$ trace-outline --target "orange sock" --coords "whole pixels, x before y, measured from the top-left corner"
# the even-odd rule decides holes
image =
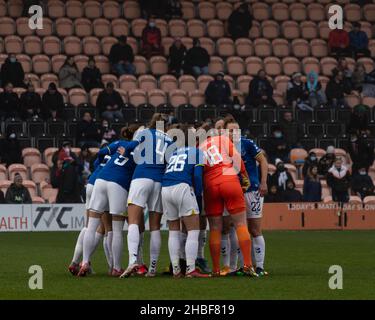
[[[236,228],[236,232],[238,239],[238,240],[242,255],[243,255],[244,265],[248,266],[252,266],[251,249],[251,240],[249,232],[247,226],[243,225],[240,225],[240,226]]]
[[[221,243],[221,232],[217,230],[211,230],[210,232],[209,243],[210,251],[213,264],[213,272],[220,272],[220,263]]]

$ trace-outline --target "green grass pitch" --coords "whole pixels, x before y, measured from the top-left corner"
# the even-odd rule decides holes
[[[102,246],[95,254],[92,261],[96,274],[85,278],[77,278],[70,275],[67,270],[72,254],[77,232],[23,233],[0,233],[0,299],[180,299],[358,299],[375,299],[375,231],[346,231],[342,232],[328,231],[304,231],[298,232],[274,231],[265,233],[267,247],[266,264],[270,277],[257,279],[241,277],[214,278],[208,279],[175,279],[161,275],[152,279],[135,277],[128,279],[109,278],[106,274],[106,265]],[[29,275],[28,270],[31,265],[40,265],[43,269],[43,290],[29,290],[28,283]],[[340,265],[343,269],[343,290],[331,290],[328,286],[329,276],[328,270],[331,265]],[[160,272],[168,264],[167,243],[167,233],[163,231],[163,244],[159,267]],[[145,257],[148,258],[148,237],[146,239]],[[125,253],[123,263],[128,261]]]

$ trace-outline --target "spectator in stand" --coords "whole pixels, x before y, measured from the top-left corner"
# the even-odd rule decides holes
[[[93,89],[98,88],[102,88],[104,87],[101,79],[102,76],[100,71],[99,68],[97,68],[95,64],[95,60],[91,57],[88,62],[88,65],[83,69],[82,76],[82,83],[84,87],[84,88],[88,93]]]
[[[147,59],[149,59],[153,56],[161,56],[165,53],[164,52],[161,42],[162,41],[162,37],[160,29],[156,26],[155,20],[151,18],[151,20],[150,18],[147,26],[146,26],[142,32],[141,47],[141,52],[143,56]]]
[[[4,86],[10,83],[15,87],[20,87],[25,88],[24,78],[25,76],[23,68],[20,62],[18,62],[15,54],[10,54],[9,56],[2,65],[0,75],[1,73],[1,84]]]
[[[334,164],[329,170],[327,176],[327,185],[331,188],[332,192],[332,199],[336,202],[345,203],[349,201],[350,174],[347,168],[342,164],[342,158],[337,158],[334,163]]]
[[[284,163],[281,159],[277,158],[275,161],[276,169],[275,173],[271,176],[269,178],[269,185],[276,185],[278,189],[279,192],[285,191],[287,187],[287,182],[290,181],[294,182],[293,178],[286,167]]]
[[[183,73],[183,65],[184,61],[187,51],[186,47],[183,45],[180,38],[176,38],[169,50],[169,72],[177,77],[181,76]]]
[[[282,116],[282,118],[279,123],[280,128],[283,134],[284,134],[284,138],[287,144],[292,148],[297,146],[299,138],[302,132],[301,127],[299,123],[293,119],[293,115],[291,111],[285,111]]]
[[[318,174],[325,177],[327,175],[328,171],[332,166],[336,159],[334,146],[328,146],[326,150],[326,154],[319,160],[318,167]]]
[[[367,35],[365,31],[361,31],[361,23],[356,21],[352,23],[352,28],[353,28],[349,33],[350,44],[350,48],[352,52],[352,57],[355,59],[366,56],[368,57],[370,56],[370,52],[368,48],[369,40]]]
[[[66,61],[65,62],[61,68],[58,74],[60,87],[65,88],[63,89],[69,90],[75,88],[83,88],[81,81],[81,76],[79,71],[76,65],[73,57],[67,57]]]
[[[276,107],[276,103],[272,97],[273,93],[273,88],[266,76],[265,70],[261,69],[254,78],[250,81],[249,86],[249,91],[248,96],[246,99],[246,104],[250,105],[254,107],[258,107],[262,105]]]
[[[361,167],[358,171],[352,171],[356,173],[354,173],[351,181],[351,188],[354,194],[358,196],[363,200],[365,197],[374,195],[374,184],[370,176],[368,175],[367,170],[365,167]]]
[[[14,177],[14,181],[9,187],[6,193],[5,199],[6,203],[11,204],[30,204],[32,203],[32,199],[30,194],[28,190],[24,185],[23,187],[23,180],[22,176],[18,173],[16,173]]]
[[[83,146],[90,147],[99,147],[100,145],[100,130],[97,125],[93,120],[92,116],[90,112],[85,112],[83,115],[82,122],[81,120],[77,127],[76,138],[78,145],[78,146],[82,148]]]
[[[349,67],[347,59],[344,57],[340,57],[338,60],[337,70],[342,72],[343,74],[343,79],[345,86],[347,89],[349,93],[353,88],[352,80],[352,76],[353,72],[352,71]]]
[[[19,117],[19,112],[20,102],[18,96],[14,91],[13,93],[13,87],[12,83],[7,83],[5,86],[4,91],[0,93],[0,119],[3,118],[5,119],[10,118],[15,118]]]
[[[330,31],[328,41],[328,47],[330,55],[337,56],[337,57],[344,56],[350,56],[351,54],[349,45],[350,43],[348,32],[343,29],[334,29]]]
[[[279,203],[283,202],[283,199],[281,194],[278,190],[278,189],[277,185],[271,185],[268,189],[268,193],[265,195],[264,200],[265,203]]]
[[[109,56],[109,61],[111,65],[112,70],[115,75],[120,76],[125,74],[129,74],[134,75],[136,71],[136,69],[133,63],[134,61],[134,55],[133,50],[129,44],[127,44],[127,36],[120,36],[118,39],[118,43],[114,44],[111,48]]]
[[[2,190],[0,190],[0,204],[6,204],[5,198],[4,194]]]
[[[362,92],[364,83],[365,83],[366,73],[366,71],[363,63],[359,62],[357,62],[353,71],[351,80],[352,84],[352,89],[357,91]]]
[[[117,137],[117,135],[116,131],[112,128],[111,127],[108,121],[109,120],[103,119],[102,122],[100,130],[101,144],[107,143],[107,144],[111,143],[115,141]]]
[[[47,90],[43,95],[42,98],[42,102],[41,117],[46,120],[46,119],[50,118],[55,119],[62,116],[64,104],[64,100],[62,94],[58,91],[55,83],[50,83]]]
[[[180,1],[181,0],[168,0],[168,4],[166,10],[166,18],[169,19],[178,19],[182,17],[182,7]]]
[[[20,100],[20,111],[21,117],[25,120],[29,118],[35,117],[39,116],[38,115],[41,111],[42,106],[42,102],[41,98],[39,94],[35,92],[35,89],[34,85],[30,82],[27,87],[27,91],[23,93],[22,94]]]
[[[306,177],[308,173],[310,168],[313,166],[318,166],[318,159],[315,152],[309,152],[308,156],[305,159],[304,164],[302,169],[302,173],[304,177]]]
[[[350,93],[350,89],[346,87],[344,80],[344,77],[342,72],[337,70],[338,69],[334,69],[332,72],[332,76],[327,85],[326,90],[326,94],[329,106],[334,107],[332,108],[345,107],[347,104],[345,98],[344,93],[348,94]]]
[[[356,172],[358,170],[363,167],[364,167],[367,171],[374,161],[374,145],[373,138],[368,138],[366,131],[363,131],[358,134],[353,132],[350,136],[350,141],[348,147],[348,152],[352,161],[352,172]]]
[[[318,167],[315,163],[308,168],[307,173],[305,176],[303,188],[303,201],[310,202],[320,202],[322,198],[322,188],[320,180],[318,174]]]
[[[58,192],[56,200],[56,203],[82,203],[81,194],[82,186],[80,182],[78,173],[77,164],[75,161],[63,160],[60,174],[58,180]]]
[[[191,74],[197,77],[201,75],[206,75],[209,71],[208,66],[210,61],[210,57],[206,49],[200,46],[200,41],[196,37],[193,41],[193,47],[188,50],[185,57],[184,70],[187,74]]]
[[[359,135],[361,131],[365,131],[369,130],[369,123],[370,121],[368,113],[368,107],[364,105],[357,105],[352,109],[352,113],[351,113],[349,122],[347,125],[347,131]]]
[[[270,137],[268,145],[266,147],[267,153],[269,157],[270,162],[274,162],[278,158],[285,162],[289,162],[289,155],[290,147],[287,143],[282,130],[280,126],[276,126],[272,128],[272,137]]]
[[[249,8],[249,3],[244,3],[237,8],[237,9],[232,12],[228,19],[228,31],[234,41],[240,38],[248,38],[250,29],[251,29],[252,23],[253,18]]]
[[[152,17],[164,18],[167,11],[168,1],[166,0],[140,0],[140,5],[143,19],[148,19]]]
[[[288,180],[287,182],[286,189],[281,194],[283,201],[284,202],[288,203],[295,202],[301,202],[302,200],[302,196],[301,192],[295,189],[295,184],[293,180]]]
[[[115,119],[122,120],[123,118],[122,110],[124,103],[122,98],[119,92],[114,89],[114,83],[108,82],[105,89],[102,91],[100,93],[97,100],[96,106],[100,112],[103,118],[107,119],[107,120],[111,121]]]
[[[322,88],[322,86],[319,80],[318,79],[318,74],[314,71],[313,70],[309,72],[307,76],[307,80],[305,86],[305,90],[310,105],[313,109],[320,105],[321,106],[326,104],[327,102],[326,97]]]
[[[80,156],[79,156],[78,160],[79,166],[78,165],[79,174],[82,185],[86,185],[87,183],[88,178],[92,173],[94,170],[94,156],[89,149],[88,145],[86,145],[82,147]]]
[[[219,72],[215,77],[215,79],[210,82],[207,87],[205,91],[206,103],[208,104],[217,106],[227,104],[232,104],[231,97],[231,89],[228,83],[224,78],[224,74],[223,72]]]
[[[287,90],[286,97],[288,105],[293,107],[293,108],[297,107],[301,110],[306,111],[313,111],[313,109],[308,103],[308,96],[307,92],[305,88],[305,84],[303,83],[301,78],[302,74],[298,72],[294,72],[291,79],[288,83],[287,86]]]
[[[22,163],[22,150],[16,134],[15,132],[9,132],[6,139],[3,143],[3,149],[2,162],[3,162],[8,166],[14,163]]]

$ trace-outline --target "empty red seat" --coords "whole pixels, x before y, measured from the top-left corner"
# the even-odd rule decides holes
[[[155,56],[150,58],[150,66],[152,74],[156,75],[160,75],[165,74],[168,72],[168,64],[166,58],[162,56]]]
[[[257,20],[268,20],[269,18],[269,8],[267,4],[263,3],[254,3],[252,6],[253,16],[256,17]]]
[[[108,19],[98,18],[93,21],[93,25],[94,35],[98,37],[103,37],[110,36],[111,34],[111,24]]]
[[[272,41],[272,45],[273,55],[277,57],[286,57],[290,55],[290,49],[289,42],[285,39],[275,39]]]
[[[203,92],[198,90],[194,90],[190,92],[189,93],[189,102],[192,106],[197,107],[205,103],[205,96]]]
[[[193,3],[188,1],[181,1],[181,7],[183,15],[183,18],[186,20],[194,19],[195,17],[195,7]]]
[[[102,4],[103,14],[105,18],[110,19],[114,19],[119,18],[121,13],[121,9],[119,3],[115,1],[104,1]]]
[[[303,21],[307,20],[307,14],[305,5],[301,3],[294,3],[289,6],[290,14],[290,16],[291,20],[296,21]]]
[[[41,163],[41,155],[39,150],[35,148],[24,148],[22,151],[23,162],[26,167],[31,167],[32,165]]]
[[[219,38],[216,44],[217,46],[217,51],[219,55],[225,57],[229,57],[235,55],[235,49],[233,40],[229,38]]]
[[[70,37],[65,37],[63,42],[64,46],[64,51],[66,55],[72,55],[72,56],[81,54],[82,50],[82,48],[81,39],[77,37],[73,36],[68,36]]]
[[[171,90],[169,93],[169,100],[172,106],[177,107],[180,105],[189,103],[188,102],[188,98],[187,95],[185,91],[178,89],[174,89],[176,90]]]
[[[83,9],[83,5],[81,1],[75,0],[68,0],[65,5],[66,9],[66,15],[68,18],[75,19],[83,17],[84,12]]]
[[[28,36],[24,38],[24,49],[25,53],[30,55],[41,54],[42,52],[42,45],[40,37],[34,36]]]
[[[49,167],[45,164],[40,163],[36,163],[31,166],[31,174],[32,180],[36,183],[40,183],[43,181],[49,181],[50,177]]]
[[[67,57],[64,55],[54,55],[51,60],[51,62],[53,73],[58,74],[60,69],[63,65],[65,62]]]
[[[228,20],[229,17],[233,10],[232,4],[228,3],[229,2],[221,1],[223,2],[218,2],[216,5],[216,12],[218,19],[225,21]]]
[[[209,37],[214,38],[219,38],[224,36],[224,25],[222,21],[217,19],[212,19],[214,20],[209,20],[207,23],[207,32]]]
[[[123,10],[125,18],[128,19],[132,20],[133,19],[139,18],[141,15],[139,4],[137,1],[125,1],[123,5]]]
[[[91,19],[95,19],[101,17],[102,14],[101,5],[98,1],[93,1],[89,0],[84,2],[84,13],[87,18]]]
[[[101,48],[99,39],[95,37],[85,37],[82,42],[83,44],[83,53],[90,56],[93,56],[101,54]]]
[[[272,55],[272,50],[271,43],[268,39],[260,38],[261,39],[256,39],[254,42],[254,47],[255,55],[259,57],[266,57]]]
[[[17,35],[24,37],[25,36],[29,36],[34,34],[34,30],[29,27],[29,18],[23,17],[16,19],[16,25]]]
[[[51,36],[53,33],[53,24],[52,20],[46,17],[43,17],[43,28],[41,29],[37,29],[35,34],[41,37],[47,36]]]
[[[148,101],[148,103],[154,106],[158,106],[167,102],[167,97],[165,92],[159,89],[154,89],[147,91]]]
[[[247,74],[254,76],[258,73],[260,69],[263,69],[263,61],[258,57],[249,57],[245,60],[246,66],[246,70]]]
[[[115,19],[111,21],[111,23],[112,33],[114,37],[118,37],[124,35],[129,35],[129,24],[127,20],[123,19]]]
[[[283,3],[276,3],[272,5],[272,12],[273,18],[277,21],[285,21],[289,19],[289,9],[287,4]]]
[[[170,91],[178,88],[178,82],[175,76],[169,75],[162,75],[159,80],[159,85],[160,89],[168,93]]]
[[[10,35],[5,38],[5,51],[9,54],[18,54],[23,52],[23,42],[21,38],[17,36]]]
[[[35,55],[34,57],[33,55],[32,61],[33,69],[34,73],[39,74],[49,73],[51,69],[51,63],[49,58],[47,57],[49,56],[41,55]]]
[[[56,55],[61,53],[61,45],[60,40],[58,37],[52,36],[48,36],[43,38],[43,52],[47,55]]]
[[[244,74],[245,72],[245,67],[243,59],[239,57],[229,57],[227,60],[227,69],[229,74],[233,76],[239,76]]]
[[[72,105],[77,106],[78,106],[81,104],[83,104],[88,103],[88,99],[86,91],[82,89],[76,88],[74,88],[69,91],[69,101]]]
[[[204,24],[201,20],[191,19],[193,20],[189,20],[187,24],[188,32],[189,37],[196,38],[200,38],[205,36],[205,31],[206,29]]]
[[[16,26],[14,20],[8,17],[1,17],[0,20],[0,36],[3,36],[14,35],[16,31]]]
[[[147,96],[145,90],[135,89],[134,90],[130,90],[128,93],[129,99],[129,103],[135,106],[139,106],[139,105],[147,103]]]
[[[8,15],[13,18],[16,18],[21,16],[22,15],[23,7],[23,1],[21,0],[8,0]]]
[[[310,20],[313,21],[317,22],[322,21],[326,19],[326,11],[323,5],[318,3],[312,3],[308,5],[307,9],[308,15]]]
[[[263,37],[269,39],[274,39],[278,37],[280,32],[279,28],[279,24],[277,22],[270,20],[266,20],[268,21],[263,21],[261,25],[262,33]]]
[[[253,55],[253,45],[251,40],[246,38],[240,38],[235,41],[236,54],[241,57],[247,57]]]
[[[92,27],[92,23],[89,19],[85,18],[79,18],[74,21],[75,35],[81,38],[82,37],[84,37],[91,36],[93,32]]]
[[[282,72],[282,67],[280,59],[276,57],[266,57],[263,62],[264,63],[264,67],[266,74],[273,77],[281,74]]]
[[[214,19],[216,15],[216,10],[215,5],[211,2],[205,1],[198,3],[198,11],[199,17],[203,20],[207,20]]]
[[[155,77],[151,75],[140,75],[138,79],[138,88],[142,90],[147,91],[152,90],[157,88],[157,81]]]
[[[318,31],[316,23],[312,21],[302,21],[300,25],[301,34],[302,38],[309,40],[316,39],[318,36]]]
[[[72,36],[74,32],[74,28],[72,20],[67,18],[58,18],[55,23],[57,35],[60,37],[63,37]]]
[[[282,24],[282,32],[285,38],[288,39],[295,39],[300,37],[300,31],[298,23],[294,21],[284,21]]]
[[[52,0],[48,2],[48,14],[50,18],[55,19],[60,18],[65,16],[65,6],[63,2],[59,0]]]
[[[119,85],[121,89],[127,92],[128,91],[138,88],[137,79],[135,76],[131,75],[122,75],[119,80]]]
[[[294,39],[292,42],[292,51],[295,57],[301,58],[306,57],[310,55],[310,47],[308,42],[304,39]]]
[[[282,62],[283,68],[283,73],[286,75],[290,76],[295,72],[301,72],[301,67],[300,62],[297,58],[291,57],[285,57],[287,58],[283,58]]]
[[[58,78],[56,74],[43,74],[40,79],[41,83],[41,87],[45,89],[47,89],[50,83],[52,82],[56,84],[57,87],[59,83]]]
[[[169,21],[169,32],[171,37],[181,37],[179,38],[186,36],[186,23],[181,19],[173,19]]]

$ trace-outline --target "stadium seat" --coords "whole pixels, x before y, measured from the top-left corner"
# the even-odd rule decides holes
[[[307,151],[305,149],[299,148],[293,148],[290,153],[290,157],[291,163],[297,166],[303,165],[303,164],[305,161],[305,159],[308,155]]]
[[[1,0],[0,3],[0,17],[6,16],[7,12],[7,6],[4,0]]]
[[[316,22],[322,21],[326,19],[326,11],[323,5],[321,4],[316,3],[312,3],[307,6],[307,11],[309,19],[310,20]]]
[[[275,84],[275,89],[280,92],[286,92],[288,82],[290,81],[290,77],[282,75],[278,75],[280,76],[276,76],[274,80]]]
[[[193,3],[188,1],[181,1],[181,6],[183,17],[186,20],[190,20],[195,18],[195,7]]]
[[[281,39],[277,38],[279,39],[275,39],[272,41],[272,45],[273,55],[280,58],[289,56],[290,52],[289,42],[285,39]]]
[[[46,148],[43,153],[44,160],[48,167],[52,167],[52,159],[53,155],[58,149],[54,147],[49,147],[51,148]]]
[[[7,180],[8,176],[6,167],[4,165],[0,164],[0,181]]]
[[[95,37],[85,37],[82,42],[83,48],[83,53],[90,56],[93,56],[101,54],[101,48],[99,39]]]
[[[262,38],[258,39],[257,38],[254,42],[254,47],[255,55],[258,57],[267,57],[272,55],[272,49],[270,40]]]
[[[205,97],[204,93],[198,90],[194,90],[189,92],[189,102],[191,106],[197,107],[205,103]]]
[[[278,75],[282,73],[282,67],[280,59],[276,57],[268,57],[264,59],[263,64],[264,62],[264,67],[266,74],[273,77]]]
[[[29,55],[34,55],[43,53],[42,52],[42,45],[40,37],[34,36],[28,36],[24,38],[24,52]]]
[[[272,5],[272,15],[274,20],[279,21],[285,21],[289,19],[289,8],[287,4],[283,3],[276,3]]]
[[[107,19],[111,19],[109,20],[115,19],[120,17],[121,13],[121,9],[119,3],[115,1],[106,1],[102,3],[103,16]]]
[[[241,57],[247,57],[253,55],[253,46],[251,40],[246,38],[240,38],[235,41],[236,54]],[[375,44],[374,47],[375,49]]]
[[[263,64],[262,60],[258,57],[249,57],[245,59],[246,69],[247,74],[254,76],[257,75],[258,71],[261,69],[263,69]]]
[[[92,1],[88,0],[90,1],[85,1],[83,5],[84,5],[84,13],[87,18],[91,19],[95,19],[101,17],[102,12],[101,4],[97,1]]]
[[[178,83],[179,81],[179,89],[189,92],[193,91],[197,89],[197,85],[196,81],[194,77],[190,75],[183,75],[179,78]]]
[[[81,72],[82,74],[83,69],[87,66],[89,58],[87,56],[83,55],[77,55],[75,56],[74,57],[74,61],[80,73]]]
[[[270,18],[269,13],[270,13],[268,5],[264,3],[254,3],[252,6],[253,16],[259,21],[267,20]]]
[[[311,71],[315,71],[318,75],[320,72],[320,64],[318,59],[311,57],[306,57],[302,60],[302,64],[304,68],[304,73],[307,74]]]
[[[313,57],[320,58],[327,57],[328,53],[328,49],[327,44],[324,40],[320,39],[313,39],[315,40],[311,40],[310,45],[311,49],[311,53]]]
[[[74,21],[74,23],[75,35],[81,38],[84,37],[91,36],[93,33],[92,24],[90,20],[85,18],[79,18]]]
[[[224,69],[224,65],[223,61],[220,57],[212,56],[211,57],[209,67],[209,72],[211,75],[215,75],[219,72],[223,71]]]
[[[210,56],[214,55],[215,53],[215,45],[214,41],[210,38],[206,37],[199,38],[201,47],[205,48]]]
[[[357,4],[346,4],[344,8],[344,14],[347,21],[352,22],[356,22],[361,20],[361,7]]]
[[[72,105],[77,106],[88,103],[88,99],[86,91],[83,89],[78,88],[74,88],[69,91],[69,101]]]
[[[43,38],[43,53],[50,56],[57,55],[61,53],[61,44],[59,38],[58,38],[54,36],[48,36]]]
[[[154,76],[150,75],[141,75],[138,79],[138,88],[142,90],[147,91],[152,90],[157,88],[157,81]]]
[[[45,201],[42,197],[36,196],[32,196],[32,203],[35,204],[44,204],[45,202]]]
[[[133,89],[128,92],[129,102],[131,104],[135,106],[138,106],[142,104],[146,104],[147,102],[147,96],[145,91],[138,89]]]
[[[327,152],[323,149],[319,148],[314,148],[310,150],[309,149],[309,153],[314,152],[316,155],[318,159],[319,159],[325,155],[326,153]]]
[[[151,73],[157,76],[159,76],[168,72],[168,65],[167,60],[165,57],[161,56],[155,56],[150,58],[150,65]]]
[[[295,21],[284,21],[281,26],[282,30],[282,33],[286,39],[290,40],[300,38],[300,31],[298,23]]]
[[[29,19],[25,17],[21,17],[16,20],[16,25],[17,35],[21,36],[21,37],[33,35],[35,33],[34,30],[29,27]]]
[[[17,173],[19,173],[25,181],[26,180],[28,179],[28,174],[27,167],[23,164],[10,164],[8,168],[8,175],[10,180],[13,181],[14,179],[14,175]]]
[[[23,42],[21,38],[17,36],[10,35],[5,38],[5,50],[7,53],[8,54],[19,54],[23,52]]]
[[[100,38],[108,36],[110,36],[112,31],[111,30],[111,24],[109,20],[102,18],[98,18],[93,21],[93,32],[96,37],[100,37]]]
[[[93,89],[92,89],[89,94],[89,100],[91,105],[96,106],[97,99],[99,94],[103,89],[97,88]]]
[[[366,4],[363,9],[363,12],[365,20],[371,23],[374,23],[375,21],[375,4]]]
[[[162,75],[159,80],[159,88],[167,93],[169,93],[169,91],[176,89],[178,89],[178,83],[177,78],[171,75]]]
[[[41,183],[40,189],[41,187],[41,192],[42,198],[46,200],[49,203],[54,203],[56,202],[56,198],[58,193],[58,189],[52,188],[52,186],[47,183]]]
[[[111,25],[112,33],[114,37],[118,37],[124,35],[129,35],[129,24],[127,20],[123,19],[115,19],[111,21]]]
[[[310,55],[310,46],[306,39],[294,39],[291,44],[292,48],[293,55],[298,58],[302,58],[306,57]]]
[[[302,21],[300,25],[301,34],[302,38],[309,40],[312,40],[318,38],[318,31],[316,23],[312,21]]]
[[[157,106],[167,103],[167,97],[165,92],[159,89],[152,89],[147,91],[148,101],[148,103],[156,107]]]
[[[194,38],[200,38],[205,36],[205,27],[204,23],[200,20],[194,19],[190,19],[192,20],[188,20],[187,24],[187,28],[189,37]]]
[[[72,20],[67,18],[60,18],[56,20],[55,25],[55,29],[58,36],[64,38],[62,37],[72,36],[74,32],[74,26]]]
[[[367,73],[368,73],[374,70],[375,66],[374,61],[370,58],[365,57],[358,59],[358,62],[363,63],[363,64],[365,68]]]
[[[323,75],[327,76],[331,76],[332,74],[332,70],[337,67],[338,64],[336,59],[331,57],[323,57],[320,62]]]
[[[81,39],[77,37],[73,36],[67,36],[69,37],[65,37],[63,41],[64,49],[65,54],[69,56],[73,56],[81,54],[82,50],[82,48]]]
[[[368,196],[363,199],[363,203],[365,206],[368,205],[375,205],[375,196]]]
[[[362,199],[358,196],[350,196],[349,201],[349,203],[354,204],[361,204],[362,206]]]
[[[205,1],[198,3],[198,14],[201,20],[210,20],[215,18],[216,14],[216,10],[215,5],[211,2]]]
[[[122,75],[119,79],[119,87],[123,90],[127,92],[131,90],[136,89],[138,88],[137,79],[135,76],[131,75]]]
[[[229,57],[227,60],[227,70],[230,76],[239,76],[244,74],[245,72],[245,67],[243,59],[239,57]]]
[[[279,26],[280,25],[276,22],[271,20],[266,20],[268,21],[263,21],[261,24],[262,34],[264,38],[270,39],[274,39],[278,37],[280,33]]]
[[[249,35],[250,39],[256,39],[261,37],[261,34],[260,23],[256,21],[253,21],[252,26],[249,32]]]
[[[41,163],[41,155],[39,150],[34,148],[24,148],[22,151],[23,162],[26,167],[30,167],[34,164],[38,164]]]
[[[16,32],[16,26],[14,20],[8,17],[1,17],[0,20],[0,36],[5,37],[5,36],[14,35]]]
[[[186,25],[183,19],[173,19],[171,20],[170,20],[168,25],[169,29],[170,36],[173,37],[185,37],[186,35]]]
[[[134,63],[134,64],[136,68],[136,72],[138,75],[145,74],[146,74],[148,70],[148,66],[147,61],[143,56],[135,56]]]
[[[232,4],[228,3],[229,2],[221,1],[223,2],[218,2],[216,5],[216,10],[217,18],[224,21],[227,21],[229,17],[233,10]]]
[[[103,75],[110,72],[110,66],[109,61],[107,57],[103,55],[96,55],[94,58],[96,65]]]
[[[43,74],[40,79],[41,83],[41,87],[45,89],[47,89],[49,84],[52,82],[56,84],[58,87],[58,77],[54,74]]]
[[[52,20],[46,17],[44,17],[43,20],[43,28],[41,29],[37,29],[36,31],[36,35],[42,37],[47,36],[51,36],[53,33],[53,24]]]
[[[215,39],[219,38],[224,37],[225,32],[224,31],[224,25],[222,21],[217,19],[212,19],[214,20],[209,20],[207,23],[207,33],[209,37]]]
[[[83,17],[84,12],[83,10],[83,6],[81,1],[73,0],[68,0],[65,5],[66,11],[66,15],[68,18],[75,19]]]
[[[197,78],[198,85],[198,89],[204,93],[209,83],[210,82],[215,79],[211,76],[207,75],[202,75]]]
[[[216,44],[217,48],[217,53],[218,51],[219,56],[226,57],[230,57],[235,55],[235,49],[233,40],[229,38],[219,38]]]
[[[65,16],[65,6],[63,2],[59,0],[52,0],[48,2],[48,14],[50,18],[55,19],[60,18]]]
[[[138,1],[125,1],[123,5],[123,7],[124,17],[131,20],[139,18],[141,15],[141,13]]]
[[[5,197],[6,193],[6,192],[9,187],[12,183],[12,181],[8,180],[0,180],[0,190],[2,190],[4,194]]]
[[[242,75],[237,78],[237,87],[242,93],[247,94],[248,94],[249,84],[252,79],[252,77],[248,75]]]
[[[48,73],[50,72],[51,64],[51,63],[48,57],[44,55],[36,55],[32,57],[32,61],[33,69],[34,73],[39,74],[43,74]],[[54,70],[55,73],[59,72],[58,71],[57,69],[57,72]]]
[[[290,16],[291,20],[299,22],[307,20],[307,16],[306,7],[304,4],[298,3],[294,3],[289,6],[290,14]]]
[[[102,81],[105,87],[108,83],[113,83],[114,87],[117,89],[119,86],[118,80],[116,76],[112,74],[103,74],[102,77]]]
[[[176,89],[175,90],[171,90],[169,93],[169,102],[170,102],[172,106],[177,107],[184,104],[188,104],[188,98],[186,93],[184,90]]]

